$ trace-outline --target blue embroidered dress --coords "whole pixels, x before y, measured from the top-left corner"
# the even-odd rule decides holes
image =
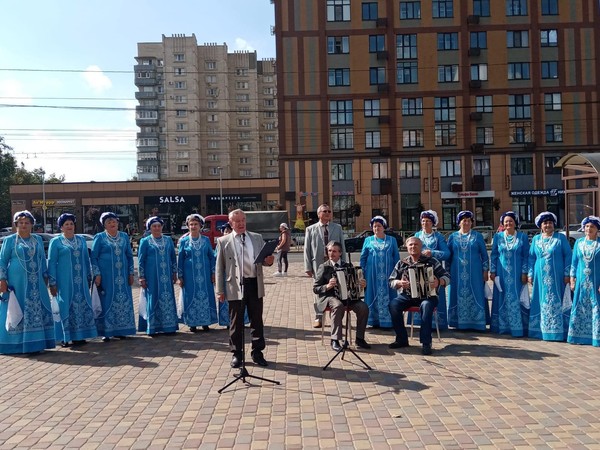
[[[450,257],[450,251],[443,235],[437,231],[427,235],[423,230],[421,230],[414,234],[423,242],[422,250],[427,250],[428,248],[431,252],[431,256],[441,262],[446,268]],[[447,329],[448,325],[447,311],[446,294],[447,289],[440,287],[438,290],[438,302],[437,311],[439,330]],[[414,323],[415,325],[420,324],[421,320],[420,313],[415,313]]]
[[[520,297],[523,288],[528,289],[528,285],[522,283],[522,275],[528,275],[529,242],[527,235],[522,232],[517,232],[512,236],[504,231],[495,234],[493,239],[490,266],[490,272],[497,276],[503,292],[500,292],[495,281],[493,292],[491,320],[490,330],[494,333],[509,334],[515,337],[521,337],[526,335],[526,328],[528,321],[528,310],[521,306]]]
[[[91,265],[85,238],[76,235],[71,241],[62,235],[54,238],[50,241],[48,265],[49,285],[57,288],[57,298],[60,309],[61,322],[55,323],[56,339],[67,343],[72,340],[83,340],[96,337],[97,333],[96,325],[92,308],[90,290],[89,286],[92,278]]]
[[[47,267],[42,238],[33,234],[28,238],[23,239],[16,234],[4,238],[0,251],[0,279],[6,280],[9,288],[13,290],[23,314],[22,319],[15,328],[7,331],[5,326],[8,307],[8,293],[3,295],[3,300],[0,304],[0,354],[11,354],[37,352],[55,347],[55,333],[49,295],[44,279],[47,275]]]
[[[388,328],[392,327],[391,315],[389,309],[390,298],[396,297],[397,293],[395,289],[390,288],[388,280],[389,277],[400,258],[396,239],[386,235],[384,239],[380,239],[373,235],[366,238],[363,245],[360,258],[360,263],[366,282],[365,297],[364,301],[368,305],[369,309],[368,325],[376,327]]]
[[[449,261],[451,280],[449,291],[448,314],[448,326],[460,329],[486,330],[486,326],[490,320],[488,304],[484,294],[484,287],[483,272],[489,270],[489,260],[485,243],[481,234],[476,231],[471,231],[465,235],[458,231],[451,234],[448,240],[448,244],[451,254]]]
[[[173,277],[177,272],[177,262],[172,238],[165,236],[156,239],[151,235],[141,239],[138,250],[139,278],[145,278],[147,286],[146,290],[147,309],[146,307],[147,320],[142,317],[142,311],[139,311],[139,318],[138,331],[143,331],[149,334],[161,333],[171,333],[178,330],[178,322],[173,282]]]
[[[564,282],[564,277],[569,277],[571,265],[572,251],[567,239],[563,234],[556,232],[550,237],[544,237],[541,233],[533,237],[529,253],[529,267],[528,277],[533,280],[533,286],[529,319],[528,336],[549,341],[566,341],[570,314],[570,308],[563,312],[562,305],[565,288],[570,289]]]
[[[576,241],[573,251],[570,276],[576,278],[575,287],[567,340],[570,343],[600,346],[600,309],[598,289],[600,285],[600,240],[590,241],[583,237]]]
[[[191,327],[196,326],[207,326],[217,323],[217,312],[214,286],[211,279],[215,271],[215,256],[208,238],[201,235],[195,239],[188,235],[179,240],[179,251],[177,259],[177,268],[178,278],[183,279],[183,323]]]
[[[134,274],[134,265],[132,251],[127,234],[119,231],[115,238],[104,231],[95,235],[92,247],[91,260],[93,275],[102,277],[99,293],[102,308],[102,312],[96,320],[98,335],[107,337],[131,335],[136,335],[132,290],[129,284],[129,276]]]

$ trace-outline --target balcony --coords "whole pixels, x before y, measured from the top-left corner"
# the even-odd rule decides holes
[[[159,122],[159,121],[158,117],[154,118],[136,118],[136,126],[140,127],[149,126],[157,126]]]
[[[157,81],[155,77],[153,76],[151,77],[144,77],[146,78],[136,77],[135,80],[135,85],[138,86],[152,86],[157,85]]]
[[[138,100],[152,99],[156,99],[158,95],[155,91],[150,92],[146,92],[138,91],[139,92],[135,92],[135,98]]]
[[[141,131],[136,134],[136,139],[147,138],[154,138],[158,139],[159,137],[159,133],[157,132],[145,132]]]

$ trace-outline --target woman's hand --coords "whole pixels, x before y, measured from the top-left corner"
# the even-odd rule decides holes
[[[95,283],[97,287],[100,287],[101,286],[101,282],[102,278],[100,275],[97,275],[95,278],[94,283]]]
[[[8,288],[7,281],[5,280],[0,280],[0,294],[7,292]]]
[[[575,290],[576,278],[572,277],[570,279],[570,287],[573,292]]]
[[[522,284],[527,284],[528,279],[526,274],[522,274],[521,276],[521,280]]]
[[[495,279],[497,274],[489,272],[489,279],[493,282]],[[486,283],[488,281],[487,272],[484,271],[483,274],[483,278]]]
[[[55,297],[56,296],[57,296],[58,291],[56,286],[50,286],[50,290],[51,296]]]
[[[145,278],[140,278],[139,281],[140,286],[144,289],[148,288],[147,287],[147,284]]]
[[[177,283],[179,286],[179,287],[183,288],[184,284],[184,280],[181,278],[180,277],[177,281]]]

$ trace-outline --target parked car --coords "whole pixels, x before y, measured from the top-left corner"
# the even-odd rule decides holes
[[[481,233],[485,243],[487,244],[491,244],[494,233],[494,230],[492,226],[476,226],[471,229],[480,233]]]
[[[528,237],[530,243],[534,236],[540,232],[540,230],[535,224],[529,223],[523,223],[518,227],[519,231],[524,232]]]
[[[13,227],[3,227],[5,228],[0,228],[0,237],[8,235],[13,233],[12,228]]]
[[[361,251],[366,238],[373,235],[373,231],[369,229],[362,232],[358,235],[352,238],[348,238],[344,240],[346,251],[349,253]],[[401,235],[390,229],[385,230],[386,234],[395,238],[397,242],[398,248],[399,248],[403,245],[404,241],[403,237]]]
[[[94,236],[90,234],[79,234],[84,237],[88,250],[88,254],[92,255],[91,254],[92,246],[93,244]]]
[[[580,224],[570,224],[568,227],[568,236],[567,233],[567,226],[563,227],[560,233],[566,236],[572,248],[574,245],[576,240],[580,238],[585,236],[584,231],[579,231],[581,226]]]

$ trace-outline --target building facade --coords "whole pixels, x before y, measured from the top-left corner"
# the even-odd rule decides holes
[[[278,178],[278,142],[275,61],[271,59],[258,61],[256,52],[239,52],[229,53],[226,44],[220,45],[212,43],[198,45],[195,36],[175,35],[169,38],[162,35],[162,42],[138,43],[135,69],[136,99],[140,102],[136,109],[136,123],[140,130],[137,136],[137,173],[139,181],[244,178]]]
[[[600,46],[599,1],[591,0],[572,2],[553,0],[443,0],[421,1],[377,0],[275,0],[278,91],[281,194],[289,211],[298,203],[313,212],[322,201],[332,203],[337,220],[348,229],[365,229],[371,216],[382,213],[396,229],[418,230],[420,210],[432,208],[440,214],[440,228],[453,229],[456,213],[467,208],[475,212],[478,225],[497,225],[501,212],[513,209],[529,224],[543,209],[555,212],[563,224],[564,198],[560,171],[553,166],[566,153],[600,151],[599,51]],[[361,217],[352,217],[355,204],[362,206]]]

